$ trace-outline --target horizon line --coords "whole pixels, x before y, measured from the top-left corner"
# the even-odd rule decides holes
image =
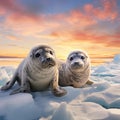
[[[14,58],[12,59],[21,58],[26,58],[24,57],[12,56],[0,56],[0,59],[9,59],[12,58],[10,59]],[[99,56],[101,57],[89,57],[92,59],[111,59],[115,57],[113,56],[114,57],[110,56],[105,56],[107,57],[103,56]],[[61,59],[62,59],[62,58],[61,57]]]

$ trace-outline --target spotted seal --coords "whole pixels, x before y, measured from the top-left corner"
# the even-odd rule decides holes
[[[59,65],[59,85],[62,86],[72,86],[76,88],[78,88],[82,87],[86,84],[90,84],[89,85],[93,84],[93,82],[89,80],[90,72],[90,61],[89,57],[86,52],[85,52],[81,50],[77,50],[79,51],[74,51],[69,54],[66,62],[60,62]]]
[[[1,89],[2,90],[7,90],[11,88],[14,84],[17,80],[17,82],[20,86],[19,88],[11,92],[13,93],[10,94],[14,94],[22,92],[41,91],[45,90],[49,88],[51,88],[52,93],[56,96],[62,96],[66,94],[66,91],[63,89],[59,87],[58,82],[59,75],[58,70],[55,53],[53,49],[51,47],[44,45],[40,45],[33,48],[28,55],[21,63],[18,67],[16,71],[11,80],[4,85]]]

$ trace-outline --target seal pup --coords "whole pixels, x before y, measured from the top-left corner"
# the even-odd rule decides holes
[[[52,93],[56,96],[62,96],[66,94],[66,91],[63,89],[59,87],[58,83],[58,79],[59,75],[58,70],[55,53],[53,49],[51,47],[44,45],[40,45],[38,46],[33,48],[28,55],[22,62],[18,67],[14,75],[13,76],[12,80],[11,80],[4,85],[1,89],[2,90],[7,90],[11,88],[14,84],[17,81],[20,86],[21,87],[17,89],[12,92],[11,94],[14,94],[22,92],[25,93],[23,92],[27,93],[33,91],[41,91],[45,90],[49,88],[51,88]]]
[[[68,55],[66,63],[64,62],[59,63],[59,85],[62,86],[72,86],[76,88],[84,87],[86,83],[87,84],[89,85],[93,84],[93,82],[89,80],[90,72],[90,61],[89,57],[86,52],[85,52],[81,50],[79,51],[74,51],[72,52]]]

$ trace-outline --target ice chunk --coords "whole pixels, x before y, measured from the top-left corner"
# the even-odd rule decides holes
[[[120,109],[108,109],[108,110],[110,113],[109,117],[106,119],[104,120],[119,120],[120,118]]]
[[[99,73],[108,72],[109,70],[106,66],[100,65],[102,66],[97,67],[94,72],[97,73]]]
[[[67,107],[67,104],[65,103],[61,103],[60,107],[59,107],[53,115],[51,120],[75,120],[71,112]]]
[[[106,109],[95,103],[88,102],[86,103],[84,102],[80,104],[78,109],[78,106],[75,106],[73,110],[75,114],[77,110],[77,114],[75,115],[80,116],[78,119],[79,120],[102,120],[108,117],[109,115],[109,113]],[[81,118],[83,119],[80,119]]]
[[[120,108],[120,99],[117,98],[120,98],[120,85],[116,85],[118,86],[112,86],[109,88],[101,92],[97,93],[93,93],[85,98],[84,101],[89,102],[93,102],[101,105],[105,107],[106,108],[112,108],[110,107],[115,108]]]
[[[119,98],[115,100],[110,104],[110,108],[120,108],[120,98]]]
[[[39,108],[35,105],[31,95],[29,94],[15,94],[17,95],[8,96],[1,98],[0,99],[0,115],[4,116],[7,120],[31,120],[40,116],[37,115],[39,115],[38,112],[39,112],[38,109]]]
[[[117,64],[120,64],[120,54],[117,54],[114,58],[113,62]]]
[[[6,82],[10,80],[13,75],[14,71],[15,73],[15,68],[13,67],[9,67],[11,66],[6,67],[2,66],[4,67],[0,67],[0,86],[4,85]]]
[[[23,93],[10,96],[9,94],[14,87],[11,90],[7,91],[0,91],[0,120],[98,120],[96,119],[103,120],[120,120],[120,63],[120,55],[116,55],[113,61],[113,62],[108,63],[95,67],[92,68],[92,74],[91,79],[95,82],[93,83],[95,84],[81,88],[65,87],[68,93],[64,96],[59,98],[54,96],[51,92],[51,91],[36,92],[29,94]],[[15,68],[11,67],[0,67],[0,86],[2,85],[11,78],[15,70]]]

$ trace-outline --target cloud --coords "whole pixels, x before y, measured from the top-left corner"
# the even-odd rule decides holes
[[[43,9],[49,5],[46,0],[41,2],[37,0],[36,1],[34,5],[37,9],[33,10],[32,5],[34,2],[31,0],[26,2],[26,4],[21,2],[22,3],[15,2],[14,0],[10,0],[4,1],[6,0],[2,1],[1,2],[0,7],[0,11],[4,10],[3,14],[6,11],[7,14],[5,14],[4,26],[7,30],[11,29],[11,31],[18,35],[22,36],[23,40],[26,40],[26,35],[29,39],[29,37],[38,39],[39,38],[45,38],[46,40],[51,39],[55,39],[68,41],[68,40],[72,41],[81,42],[89,42],[98,44],[102,44],[108,47],[112,46],[113,44],[116,48],[120,45],[119,38],[119,33],[114,32],[117,31],[116,28],[113,28],[114,24],[117,24],[115,20],[118,19],[118,13],[117,4],[116,0],[101,0],[96,4],[91,3],[87,4],[85,4],[81,7],[72,9],[66,12],[59,13],[59,12],[52,14],[47,14],[44,12],[39,12]],[[17,36],[6,36],[11,40],[17,40],[19,39],[15,37]],[[101,26],[101,21],[106,21],[106,23],[102,25]],[[43,7],[44,8],[39,8],[39,4],[41,6],[43,3]],[[107,22],[107,26],[105,25]]]
[[[32,22],[30,23],[38,22],[41,26],[43,22],[47,22],[49,23],[52,21],[55,23],[62,22],[58,24],[68,24],[74,26],[74,25],[79,27],[84,26],[93,25],[97,22],[98,19],[103,20],[112,20],[116,19],[118,15],[117,8],[117,4],[116,0],[108,0],[110,1],[104,0],[98,3],[100,4],[95,6],[93,3],[89,4],[86,4],[80,8],[75,8],[70,10],[70,9],[66,12],[61,12],[63,13],[58,12],[53,14],[47,14],[44,12],[40,12],[42,11],[49,6],[50,7],[48,3],[50,2],[46,1],[38,1],[40,0],[32,1],[33,0],[27,1],[20,1],[8,0],[6,1],[1,1],[1,2],[0,6],[2,10],[6,11],[7,15],[6,16],[6,21],[9,22],[18,22],[23,23]],[[52,0],[51,5],[52,3],[56,6],[58,6],[58,4],[59,2]],[[60,5],[62,7],[63,2],[64,1],[60,2]],[[57,7],[55,9],[57,10]],[[66,1],[65,3],[67,4]],[[70,2],[71,4],[71,1]],[[49,21],[50,19],[50,22]]]
[[[6,12],[6,11],[0,8],[0,14],[1,16],[5,14]]]
[[[55,21],[54,18],[59,21],[58,19],[60,19],[65,22],[68,22],[73,25],[74,24],[82,25],[87,25],[96,23],[96,19],[105,20],[112,20],[116,19],[118,15],[117,8],[117,1],[115,0],[100,0],[99,4],[98,5],[94,5],[93,3],[86,4],[84,5],[80,8],[75,8],[71,7],[72,5],[72,1],[70,1],[70,4],[70,5],[67,4],[69,1],[65,2],[65,4],[62,0],[61,2],[53,0],[50,2],[46,0],[46,1],[41,0],[43,1],[35,0],[37,1],[28,0],[30,1],[24,0],[26,1],[20,0],[22,1],[6,0],[8,1],[3,0],[0,4],[0,11],[6,11],[8,20],[12,20],[15,22],[25,22],[34,21],[32,22],[38,21],[36,22],[46,21],[50,18],[51,20],[53,17],[53,21]],[[51,12],[54,12],[47,8],[51,8],[50,4],[51,5],[52,5],[54,9],[54,11],[57,11],[56,14],[51,14],[51,19],[50,17],[50,12]],[[64,6],[63,10],[64,10],[64,12],[60,13],[60,10],[62,10],[62,5]],[[67,8],[70,8],[67,11],[65,7],[65,5],[70,6]],[[59,7],[59,11],[58,9]],[[66,11],[65,13],[65,9]]]
[[[7,35],[6,38],[10,40],[15,40],[16,41],[20,40],[17,36],[13,35]]]
[[[1,8],[5,10],[16,11],[22,11],[22,10],[19,6],[15,4],[14,0],[8,0],[6,1],[1,1],[0,6]]]
[[[77,27],[84,27],[90,25],[92,25],[96,23],[96,19],[95,21],[91,16],[89,16],[83,13],[79,10],[72,10],[65,19],[66,19],[66,23],[67,22],[71,25],[75,25]]]
[[[0,54],[0,58],[22,58],[24,57],[14,56],[1,56]]]
[[[117,8],[117,1],[115,0],[101,0],[101,5],[98,5],[97,7],[92,4],[86,4],[84,7],[84,12],[85,10],[86,14],[91,15],[95,18],[97,19],[104,20],[112,20],[116,19],[118,15]]]
[[[111,34],[112,33],[106,34],[100,34],[96,32],[90,31],[90,30],[86,32],[84,31],[83,31],[76,30],[67,32],[59,31],[55,31],[49,35],[56,37],[57,38],[62,38],[60,37],[64,36],[64,42],[66,41],[67,43],[72,42],[82,43],[87,42],[97,44],[101,44],[107,47],[119,47],[120,45],[120,41],[119,37],[120,39],[120,35],[119,33],[115,33]]]
[[[36,15],[38,14],[32,13],[24,6],[25,5],[20,4],[16,1],[12,0],[8,0],[6,1],[1,1],[0,6],[1,7],[0,11],[4,11],[5,14],[6,12],[6,19],[10,20],[11,21],[18,22],[22,22],[20,21],[24,22],[28,20],[29,22],[29,20],[36,21],[42,19],[38,16]]]

